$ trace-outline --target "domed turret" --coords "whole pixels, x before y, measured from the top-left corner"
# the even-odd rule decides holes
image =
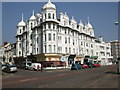
[[[89,16],[88,18],[88,22],[87,27],[89,28],[93,28],[89,21]]]
[[[49,0],[47,4],[44,5],[42,9],[46,9],[51,8],[52,9],[56,9],[56,6],[53,4],[52,4],[50,0]]]
[[[23,15],[22,13],[22,18],[21,22],[19,22],[17,26],[25,26],[26,25],[24,21],[23,20]]]
[[[82,21],[80,19],[80,21],[79,25],[83,27],[84,27],[84,25]]]
[[[36,18],[34,15],[34,11],[33,9],[33,13],[29,20],[35,20]]]

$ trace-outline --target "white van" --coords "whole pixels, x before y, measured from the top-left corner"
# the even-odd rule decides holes
[[[40,71],[41,67],[41,63],[33,63],[29,66],[29,70],[37,70],[38,66]]]

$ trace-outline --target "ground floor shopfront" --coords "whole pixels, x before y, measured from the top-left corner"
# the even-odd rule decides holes
[[[45,66],[43,67],[68,67],[72,65],[73,63],[77,62],[81,62],[81,61],[83,57],[82,55],[78,55],[64,54],[58,53],[60,54],[56,53],[57,54],[53,53],[55,54],[51,53],[47,53],[49,54],[40,54],[36,55],[36,58],[37,62],[41,63]]]
[[[98,58],[100,57],[96,56],[87,56],[81,55],[69,54],[55,53],[46,53],[42,54],[32,55],[22,58],[24,57],[15,58],[17,59],[15,60],[18,65],[18,63],[21,64],[22,62],[28,60],[26,61],[31,61],[33,63],[39,63],[43,64],[44,67],[70,67],[71,65],[75,63],[78,64],[87,64],[87,62],[98,63],[102,65],[105,65],[102,63],[106,61],[106,58],[104,61],[102,58],[102,60]],[[109,65],[108,63],[107,65]]]

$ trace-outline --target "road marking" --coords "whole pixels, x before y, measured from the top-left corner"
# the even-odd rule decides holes
[[[39,79],[37,78],[32,78],[34,79],[30,79],[20,80],[22,82],[33,80]]]

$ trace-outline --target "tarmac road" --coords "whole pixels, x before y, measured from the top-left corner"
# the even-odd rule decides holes
[[[18,70],[18,72],[14,73],[7,73],[3,75],[2,83],[2,87],[5,88],[118,88],[118,79],[119,75],[116,72],[117,66],[115,65],[112,65],[108,66],[104,66],[97,68],[92,68],[81,70],[74,70],[72,71],[68,69],[58,70],[53,70],[40,72],[24,70]]]

